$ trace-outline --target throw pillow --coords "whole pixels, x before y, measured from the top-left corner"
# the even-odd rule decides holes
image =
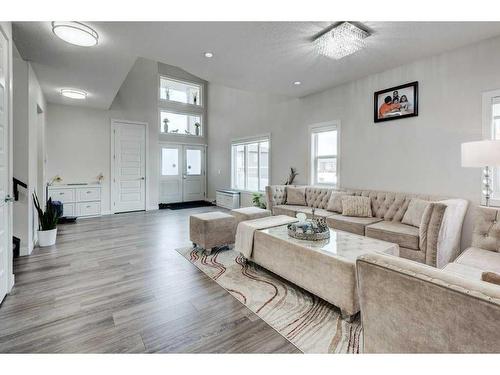
[[[332,192],[329,199],[326,210],[334,212],[342,213],[342,199],[340,199],[344,196],[352,196],[353,194],[354,193],[332,191]]]
[[[500,274],[499,274],[492,272],[483,272],[481,277],[482,281],[483,281],[495,284],[500,285]]]
[[[421,199],[417,199],[413,198],[410,202],[401,222],[405,224],[417,227],[420,227],[423,215],[426,209],[430,202]]]
[[[286,204],[293,205],[297,205],[306,206],[306,202],[305,193],[306,188],[304,187],[295,187],[287,186],[286,189],[287,196],[286,199]]]
[[[346,216],[363,217],[372,217],[371,202],[370,197],[356,196],[341,196],[342,208],[342,215]]]

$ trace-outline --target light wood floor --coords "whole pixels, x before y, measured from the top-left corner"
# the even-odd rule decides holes
[[[35,250],[31,256],[15,259],[16,286],[0,307],[0,352],[68,352],[72,353],[133,352],[299,352],[296,348],[214,282],[176,252],[175,248],[189,246],[188,233],[188,216],[193,213],[211,211],[214,207],[173,211],[165,210],[115,215],[92,219],[79,220],[77,224],[60,225],[57,246]]]

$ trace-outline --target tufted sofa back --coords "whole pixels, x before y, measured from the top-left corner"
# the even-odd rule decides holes
[[[500,210],[489,207],[477,207],[475,214],[472,241],[472,246],[491,251],[500,252]]]
[[[310,207],[318,208],[322,209],[326,209],[331,193],[335,189],[329,188],[325,188],[310,186],[306,188],[306,204]]]
[[[338,189],[313,186],[306,186],[306,204],[311,207],[326,209],[330,196],[332,191],[347,191],[359,196],[369,197],[371,201],[373,216],[389,221],[401,221],[408,207],[410,200],[414,198],[431,201],[435,201],[447,199],[446,197],[418,194],[411,194],[394,192],[370,190],[348,189]],[[270,203],[269,207],[276,205],[286,204],[286,186],[282,185],[275,185],[266,187],[267,198]]]

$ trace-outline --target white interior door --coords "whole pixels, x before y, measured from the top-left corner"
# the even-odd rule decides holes
[[[9,204],[10,200],[9,193],[9,147],[8,139],[9,129],[8,125],[9,119],[8,86],[9,82],[8,49],[8,41],[2,33],[0,28],[0,304],[9,290],[8,280],[10,267],[8,263],[10,258],[9,253],[11,249],[10,229],[9,210]]]
[[[202,200],[205,199],[205,146],[184,145],[183,148],[183,155],[184,159],[183,168],[183,202]]]
[[[160,203],[166,203],[183,202],[183,149],[181,145],[160,144],[160,187],[159,191],[160,197]]]
[[[113,121],[112,125],[113,135],[112,175],[113,181],[113,212],[117,213],[122,212],[146,210],[146,181],[145,177],[146,167],[146,124],[115,121]]]

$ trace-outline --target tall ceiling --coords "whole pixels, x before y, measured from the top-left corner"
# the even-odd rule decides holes
[[[81,105],[96,108],[109,108],[116,94],[138,56],[179,67],[210,82],[247,90],[300,97],[428,56],[433,55],[495,36],[500,35],[500,22],[360,22],[373,32],[366,42],[366,48],[340,60],[333,60],[317,54],[311,41],[313,36],[331,24],[324,22],[91,22],[87,23],[99,33],[99,45],[91,48],[73,46],[59,39],[52,33],[50,22],[15,22],[13,26],[14,40],[22,57],[31,62],[49,102]],[[80,88],[90,93],[86,101],[73,101],[59,96],[59,90],[64,87]],[[206,51],[214,52],[214,56],[211,60],[203,57]],[[302,86],[293,85],[293,81],[302,81]]]

